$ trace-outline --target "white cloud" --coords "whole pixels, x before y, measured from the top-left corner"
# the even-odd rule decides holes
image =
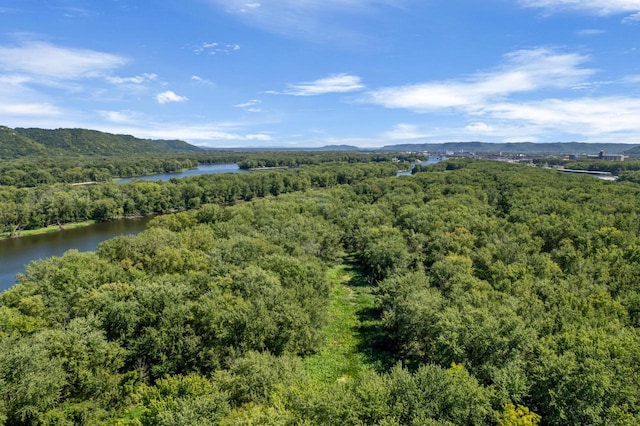
[[[5,86],[9,86],[20,87],[32,80],[31,78],[23,75],[12,75],[8,74],[4,75],[0,74],[0,87]]]
[[[640,84],[640,74],[636,74],[638,75],[631,75],[624,78],[623,81],[624,83],[635,84]]]
[[[253,99],[246,102],[233,105],[236,108],[241,108],[245,111],[253,113],[257,113],[262,112],[262,109],[255,106],[260,104],[262,100],[254,99]]]
[[[640,1],[636,0],[518,0],[524,7],[542,8],[551,12],[562,11],[573,11],[584,12],[602,16],[606,16],[631,13],[630,17],[624,19],[624,21],[637,20],[640,16]]]
[[[62,114],[62,110],[53,104],[46,96],[42,96],[39,92],[30,88],[29,84],[33,82],[36,77],[17,74],[0,74],[0,122],[7,123],[21,117],[28,119],[33,119],[39,117],[58,117]]]
[[[0,114],[12,116],[58,116],[62,114],[62,111],[57,107],[48,103],[8,103],[0,102]]]
[[[490,133],[494,132],[495,129],[489,125],[483,122],[475,122],[466,126],[465,129],[471,132],[478,133]]]
[[[121,84],[140,84],[152,81],[157,79],[157,74],[145,73],[137,76],[131,77],[106,77],[107,81],[111,83],[120,85]]]
[[[343,73],[341,74],[334,74],[327,77],[310,82],[305,82],[287,85],[287,89],[281,92],[275,91],[269,91],[264,93],[275,94],[281,94],[297,96],[313,96],[334,93],[344,93],[362,90],[365,86],[361,82],[359,77]]]
[[[403,123],[399,123],[390,131],[384,133],[383,137],[386,139],[398,140],[415,139],[424,138],[430,136],[430,134],[419,131],[418,127],[415,125]]]
[[[212,4],[216,5],[229,13],[237,16],[248,24],[270,32],[296,38],[303,38],[318,41],[339,41],[343,44],[347,44],[360,37],[357,32],[353,30],[353,26],[344,23],[354,23],[354,18],[375,16],[371,12],[386,7],[400,7],[409,0],[276,0],[262,1],[230,0],[209,0]]]
[[[579,67],[589,58],[585,56],[571,53],[560,53],[547,49],[520,50],[506,55],[507,64],[494,71],[476,74],[461,80],[429,82],[384,88],[368,92],[363,99],[366,102],[380,105],[390,108],[402,108],[422,112],[440,110],[455,109],[469,112],[481,109],[487,102],[518,93],[529,92],[545,88],[566,88],[582,82],[584,78],[594,73],[594,70]]]
[[[621,21],[624,23],[629,24],[637,22],[640,22],[640,12],[637,12],[633,14],[626,17]]]
[[[239,44],[229,44],[214,42],[205,42],[198,46],[193,49],[194,53],[198,55],[205,53],[210,55],[223,54],[229,55],[233,52],[237,51],[241,48]]]
[[[75,7],[67,7],[65,8],[60,8],[63,12],[63,16],[67,18],[82,18],[87,17],[93,15],[95,15],[95,12],[89,11],[91,10]]]
[[[631,75],[616,81],[594,81],[589,79],[596,71],[584,66],[589,57],[573,53],[559,53],[545,48],[514,52],[506,56],[505,64],[489,72],[480,72],[458,80],[426,82],[371,90],[363,96],[362,101],[390,108],[401,108],[420,113],[441,113],[435,118],[425,115],[425,121],[431,121],[430,139],[466,140],[483,138],[495,141],[541,141],[577,140],[609,142],[638,142],[640,135],[640,99],[628,94],[605,96],[577,96],[586,89],[596,92],[604,86],[637,84],[640,80],[637,75]],[[409,136],[418,129],[410,126],[398,126],[391,132],[387,132],[386,137]]]
[[[242,103],[234,105],[234,107],[239,108],[246,108],[254,106],[260,103],[261,103],[261,101],[256,99],[252,99],[252,100]]]
[[[592,36],[601,35],[606,33],[606,31],[599,29],[584,29],[583,30],[579,30],[576,34],[580,36]]]
[[[214,83],[210,80],[197,75],[192,75],[191,80],[192,81],[202,85],[214,85]]]
[[[640,112],[640,99],[625,97],[584,97],[576,99],[545,99],[536,101],[512,103],[506,102],[489,105],[480,113],[466,118],[481,118],[481,121],[472,121],[466,125],[458,125],[456,121],[434,128],[430,140],[479,140],[495,142],[514,142],[523,141],[536,142],[567,141],[637,143],[640,138],[640,123],[636,118]]]
[[[233,142],[254,141],[272,141],[272,136],[267,133],[243,133],[237,129],[229,128],[224,124],[189,125],[187,124],[173,123],[167,124],[151,123],[145,127],[138,126],[124,127],[110,127],[107,131],[124,134],[131,134],[141,138],[164,139],[178,139],[190,142],[198,141],[205,145],[209,142],[219,142],[229,141]]]
[[[273,139],[271,135],[265,134],[247,134],[249,135],[241,136],[241,139],[246,140],[270,141]]]
[[[531,7],[566,10],[581,10],[596,13],[602,15],[608,15],[621,13],[636,12],[640,10],[640,2],[636,0],[520,0],[520,3],[527,7]]]
[[[406,1],[400,0],[272,0],[260,2],[249,2],[245,0],[211,0],[212,3],[217,4],[224,8],[228,13],[258,15],[256,14],[276,15],[276,12],[280,11],[280,17],[285,19],[287,15],[293,17],[297,17],[319,11],[329,11],[336,12],[340,11],[347,12],[364,12],[369,10],[373,7],[384,5],[395,6],[399,6]]]
[[[156,95],[155,98],[156,99],[158,103],[163,104],[175,102],[183,102],[188,100],[188,98],[184,96],[177,95],[175,92],[169,90],[164,92],[163,92]]]
[[[242,12],[245,12],[249,10],[257,8],[262,6],[262,4],[258,2],[247,2],[249,3],[244,3],[243,7],[239,10]]]
[[[640,114],[640,99],[627,97],[589,97],[569,100],[555,99],[548,99],[523,103],[501,103],[489,106],[484,110],[486,114],[496,119],[522,123],[539,128],[540,132],[552,130],[583,135],[589,137],[600,137],[615,141],[616,135],[633,135],[640,138],[640,123],[637,118]]]
[[[101,110],[96,112],[107,121],[115,123],[134,123],[140,120],[145,118],[142,114],[127,110],[123,111],[111,111]]]
[[[16,46],[0,46],[0,70],[17,73],[22,73],[35,76],[58,80],[73,80],[98,77],[106,75],[110,71],[127,63],[127,58],[107,53],[92,50],[61,47],[44,42],[30,41]]]
[[[273,137],[269,132],[255,129],[256,123],[240,122],[214,122],[196,123],[168,120],[160,121],[157,117],[149,116],[142,112],[126,110],[119,111],[113,110],[87,112],[83,111],[65,111],[63,115],[49,118],[45,117],[28,117],[22,120],[13,120],[5,123],[11,127],[74,128],[88,128],[116,134],[129,134],[140,138],[161,139],[177,139],[200,145],[237,146],[246,146],[252,143],[273,141]],[[0,103],[0,113],[4,112]]]

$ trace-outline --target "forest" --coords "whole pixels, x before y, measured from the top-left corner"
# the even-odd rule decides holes
[[[0,295],[0,422],[13,425],[580,425],[636,425],[640,423],[640,217],[640,186],[631,179],[611,182],[534,167],[485,161],[457,160],[414,169],[414,175],[395,177],[402,163],[391,161],[317,161],[307,165],[302,158],[293,170],[202,176],[165,182],[103,183],[86,187],[57,182],[26,187],[0,186],[0,219],[5,232],[89,218],[100,220],[125,215],[184,210],[154,218],[144,233],[107,240],[93,253],[67,252],[64,256],[33,262],[15,285]],[[245,164],[262,166],[256,157]]]
[[[115,156],[147,154],[155,154],[175,152],[202,152],[202,149],[179,140],[155,140],[141,139],[128,135],[118,135],[87,129],[60,129],[18,128],[12,129],[5,126],[0,126],[0,159],[13,159],[25,157],[78,156]]]
[[[0,236],[11,237],[21,236],[22,231],[45,228],[54,225],[62,228],[66,224],[90,221],[105,221],[125,217],[134,217],[195,208],[207,203],[229,203],[313,188],[322,188],[342,184],[348,184],[371,177],[395,176],[401,163],[376,162],[372,163],[314,165],[286,172],[274,171],[262,171],[253,173],[201,175],[183,179],[171,179],[167,182],[159,181],[134,181],[126,183],[104,182],[90,185],[56,184],[42,184],[31,187],[0,186]]]
[[[70,184],[110,182],[115,179],[137,177],[161,173],[172,173],[196,168],[199,165],[235,163],[243,170],[270,168],[296,168],[304,166],[339,162],[351,164],[356,163],[389,162],[394,159],[400,162],[408,162],[425,159],[421,156],[404,154],[378,154],[327,152],[281,152],[277,153],[263,152],[257,153],[217,151],[205,153],[136,154],[128,156],[100,156],[80,157],[71,155],[48,157],[31,156],[10,160],[0,161],[0,186],[12,186],[18,188],[28,188],[59,183]]]

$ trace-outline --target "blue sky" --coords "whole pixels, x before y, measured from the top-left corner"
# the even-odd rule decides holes
[[[307,147],[342,143],[372,148],[392,144],[454,141],[537,142],[571,141],[640,143],[640,0],[97,0],[3,0],[0,4],[0,125],[15,127],[81,127],[148,138],[180,139],[213,147]]]

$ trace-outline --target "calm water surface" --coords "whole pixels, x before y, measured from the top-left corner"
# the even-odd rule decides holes
[[[70,249],[76,249],[80,251],[94,251],[100,242],[120,235],[133,234],[143,231],[151,217],[129,220],[120,220],[92,225],[87,227],[66,230],[52,233],[5,240],[0,240],[0,291],[4,291],[15,284],[16,274],[24,272],[24,266],[35,260],[42,259],[53,256],[60,256]],[[204,174],[245,172],[236,164],[228,163],[229,164],[201,165],[196,169],[175,173],[169,173],[152,175],[126,179],[122,179],[115,181],[122,183],[137,180],[167,181],[172,178],[179,178]]]
[[[446,160],[446,157],[430,157],[427,161],[414,163],[411,163],[411,170],[397,172],[397,176],[411,175],[413,167],[417,164],[422,165],[429,165],[438,163],[442,161]]]
[[[97,224],[82,228],[71,229],[52,233],[5,240],[0,240],[0,291],[4,291],[15,284],[17,274],[24,272],[24,266],[35,260],[47,258],[53,256],[60,256],[70,249],[76,249],[80,251],[94,251],[99,243],[106,240],[120,235],[133,234],[143,231],[151,217],[141,218],[142,219],[120,220]],[[196,169],[178,173],[169,173],[117,180],[116,182],[128,182],[134,180],[161,180],[166,181],[170,179],[204,174],[219,173],[233,173],[244,172],[235,164],[219,164],[217,165],[201,165]],[[425,162],[419,164],[433,164],[439,162],[441,158],[432,158]],[[399,175],[410,174],[410,172],[400,172]]]
[[[240,169],[238,165],[234,163],[225,163],[227,164],[204,165],[200,165],[195,169],[174,173],[166,173],[135,177],[115,180],[116,183],[123,183],[142,180],[153,181],[161,180],[162,181],[167,181],[173,178],[181,178],[206,174],[231,173],[238,173],[245,172],[245,170]]]
[[[53,233],[30,236],[20,238],[0,240],[0,291],[4,291],[13,285],[17,274],[24,271],[24,266],[32,261],[53,256],[60,256],[70,249],[76,249],[80,251],[94,251],[100,242],[121,235],[138,233],[144,230],[147,222],[151,220],[152,216],[142,218],[117,220],[110,222],[100,223],[82,228],[76,228]]]

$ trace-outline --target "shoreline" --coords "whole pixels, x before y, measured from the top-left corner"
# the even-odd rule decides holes
[[[255,171],[274,170],[285,170],[291,168],[288,166],[275,166],[271,167],[267,167],[249,168],[244,170],[251,171]]]
[[[87,221],[70,223],[59,225],[50,225],[46,227],[34,229],[24,230],[20,231],[17,235],[11,235],[7,232],[1,233],[0,236],[0,240],[13,239],[36,235],[58,232],[63,231],[66,229],[71,229],[84,227],[92,225],[98,222],[94,220]]]
[[[60,225],[50,225],[46,227],[21,231],[16,235],[11,236],[8,232],[0,233],[0,240],[18,239],[20,238],[51,233],[62,232],[66,230],[86,227],[94,225],[98,223],[103,223],[95,220],[88,220],[88,221],[68,223]],[[131,220],[140,219],[148,216],[159,215],[155,213],[154,214],[144,215],[134,215],[111,219],[110,221],[117,220]]]

